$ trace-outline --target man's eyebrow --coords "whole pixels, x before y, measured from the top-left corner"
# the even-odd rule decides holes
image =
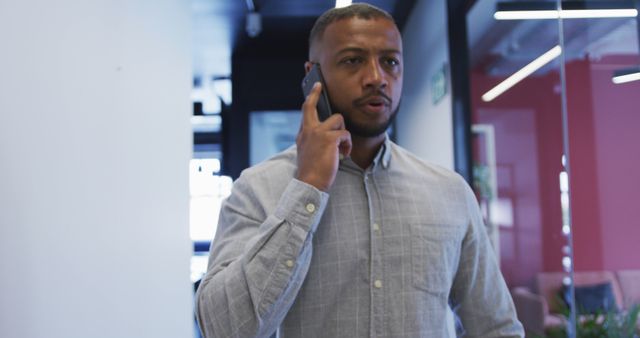
[[[340,50],[335,54],[338,55],[339,55],[351,52],[358,53],[363,53],[367,52],[362,48],[356,47],[348,47]]]
[[[368,50],[364,49],[365,48],[353,47],[349,47],[339,50],[335,55],[339,55],[351,52],[356,53],[368,53]],[[380,53],[385,54],[403,54],[400,50],[392,48],[388,48],[390,49],[386,49],[380,50]]]
[[[381,53],[386,54],[402,54],[402,50],[401,52],[400,50],[391,48],[392,49],[385,49],[381,50]]]

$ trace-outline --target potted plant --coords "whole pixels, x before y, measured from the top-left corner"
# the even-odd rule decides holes
[[[580,315],[580,318],[576,324],[576,338],[640,338],[640,333],[637,328],[638,318],[640,311],[640,304],[636,304],[630,308],[627,312],[621,313],[611,312]],[[559,327],[548,331],[546,337],[553,338],[568,337],[566,327]],[[565,307],[561,313],[567,318],[569,318],[569,309]]]

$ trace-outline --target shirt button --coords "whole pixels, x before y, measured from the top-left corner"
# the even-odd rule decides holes
[[[373,227],[374,231],[378,232],[380,231],[380,227],[379,224],[375,223],[374,222]]]
[[[294,262],[291,260],[287,260],[285,263],[287,267],[292,268],[294,266]]]
[[[382,288],[382,282],[379,280],[375,280],[374,283],[374,287],[380,289],[378,288]]]
[[[314,212],[316,208],[314,204],[310,203],[306,205],[306,209],[309,213],[313,213]]]

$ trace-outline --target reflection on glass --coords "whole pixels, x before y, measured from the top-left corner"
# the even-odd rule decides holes
[[[620,322],[630,322],[632,326],[624,336],[634,336],[635,319],[628,317],[640,297],[630,284],[639,285],[640,277],[631,284],[629,275],[640,276],[640,260],[633,255],[640,239],[640,223],[637,216],[640,177],[636,173],[640,163],[640,137],[636,131],[640,121],[637,105],[640,88],[640,54],[637,11],[633,18],[498,21],[492,20],[496,2],[478,0],[468,15],[473,123],[491,131],[495,142],[490,146],[483,135],[475,133],[473,153],[478,172],[475,187],[481,202],[495,183],[495,195],[491,195],[485,213],[488,223],[496,226],[500,251],[501,269],[514,295],[519,314],[529,334],[542,336],[553,332],[572,337],[584,335],[587,325],[599,330],[601,336],[615,336],[622,330]],[[609,296],[594,297],[604,305],[582,310],[585,292],[591,288],[610,289]],[[544,320],[537,321],[526,315],[535,301],[545,304]],[[568,325],[559,312],[568,305],[572,305],[572,318],[577,313],[577,319]],[[560,58],[539,59],[553,48],[563,49]],[[611,311],[611,301],[619,311],[595,320],[595,310],[605,314]],[[495,156],[495,168],[489,169],[488,152]],[[545,1],[547,7],[559,6],[561,1]],[[496,181],[489,184],[487,178],[493,175]],[[519,7],[529,2],[518,2]]]
[[[567,104],[568,148],[571,152],[570,162],[571,170],[568,179],[573,254],[574,284],[577,315],[575,335],[581,337],[589,327],[607,337],[618,336],[634,307],[640,300],[629,286],[627,277],[630,273],[640,277],[640,261],[631,258],[629,253],[636,251],[640,233],[637,218],[637,193],[640,188],[640,177],[634,173],[640,164],[640,151],[637,146],[640,142],[636,127],[640,122],[637,106],[640,80],[616,84],[615,78],[623,74],[633,74],[640,66],[637,18],[567,20],[562,22],[565,57],[565,95]],[[586,291],[595,289],[610,290],[595,298],[600,303],[582,310]],[[633,337],[638,334],[637,326],[621,336]],[[603,319],[594,320],[598,312]],[[639,277],[635,282],[636,287],[640,282]]]
[[[557,45],[520,69],[487,92],[482,97],[483,101],[488,102],[492,101],[497,97],[518,83],[548,64],[550,62],[556,59],[562,52],[562,48]]]
[[[489,230],[494,230],[503,275],[512,292],[520,320],[530,336],[542,336],[554,329],[566,330],[568,318],[562,314],[566,304],[557,302],[562,290],[571,285],[570,271],[574,265],[570,241],[571,223],[562,216],[570,213],[569,190],[562,198],[562,173],[565,169],[560,160],[565,152],[563,148],[562,87],[560,72],[562,47],[559,37],[559,26],[556,20],[497,21],[493,17],[496,1],[478,1],[468,15],[472,119],[473,125],[491,131],[492,142],[487,142],[487,134],[474,132],[473,149],[474,166],[478,172],[474,186],[484,211]],[[495,191],[488,198],[484,191]]]

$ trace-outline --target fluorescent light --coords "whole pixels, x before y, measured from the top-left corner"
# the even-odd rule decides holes
[[[564,19],[591,18],[609,18],[632,17],[637,17],[638,13],[637,9],[603,9],[597,10],[560,10],[560,17]]]
[[[612,79],[613,84],[621,84],[640,80],[640,69],[636,69],[634,70],[629,70],[621,72],[616,72],[616,73]]]
[[[510,1],[497,3],[494,18],[498,20],[516,20],[539,19],[560,19],[599,18],[638,17],[638,10],[634,1],[624,0],[611,0],[607,1],[589,0],[570,0],[568,1],[562,1],[559,9],[556,1],[534,1],[520,2]]]
[[[608,18],[631,17],[637,17],[639,12],[635,9],[596,9],[591,10],[547,10],[515,11],[497,11],[494,15],[495,20],[520,20],[543,19],[557,19],[561,18],[566,19],[593,18]]]
[[[558,19],[558,10],[539,10],[537,11],[499,11],[495,12],[494,17],[497,20],[519,20],[542,19]]]
[[[490,102],[503,93],[551,61],[561,55],[563,49],[559,46],[556,46],[548,51],[509,77],[482,96],[482,100],[486,102]]]
[[[352,4],[352,1],[350,0],[336,0],[336,3],[335,8],[339,8],[346,7]]]

